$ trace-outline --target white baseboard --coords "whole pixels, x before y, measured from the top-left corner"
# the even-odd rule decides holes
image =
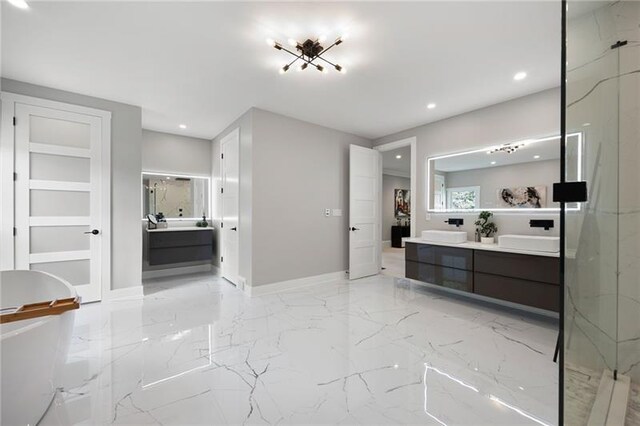
[[[102,301],[110,301],[124,299],[133,299],[140,298],[144,296],[142,284],[137,286],[134,286],[120,289],[110,290],[103,294]]]
[[[142,279],[148,279],[164,277],[197,273],[205,272],[209,272],[213,270],[213,266],[210,264],[205,264],[199,265],[180,267],[145,271],[142,272]]]
[[[391,240],[386,240],[382,241],[382,246],[383,250],[385,248],[390,248],[391,246]]]
[[[601,425],[610,426],[624,426],[627,408],[630,385],[630,381],[629,377],[619,374],[614,381],[613,372],[606,368],[603,372],[594,403],[593,403],[587,426],[597,426]]]
[[[346,279],[348,275],[343,271],[329,273],[285,281],[256,286],[245,286],[244,290],[250,297],[260,296],[264,295],[292,289],[297,289],[318,284],[324,284],[338,281],[342,279]]]

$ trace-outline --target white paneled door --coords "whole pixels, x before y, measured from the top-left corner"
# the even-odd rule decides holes
[[[221,245],[221,266],[222,276],[229,281],[237,285],[239,276],[239,170],[239,129],[236,129],[221,140],[221,234],[222,238]]]
[[[16,102],[14,106],[15,110],[15,268],[45,271],[66,280],[76,288],[84,303],[101,300],[103,281],[102,268],[110,268],[108,264],[103,264],[103,239],[108,237],[105,225],[108,215],[102,193],[108,186],[104,181],[110,175],[104,169],[109,163],[103,148],[104,131],[103,126],[110,126],[110,118],[61,109]]]
[[[381,268],[381,155],[378,151],[351,144],[350,149],[350,165],[349,218],[349,279],[355,279],[378,274]]]

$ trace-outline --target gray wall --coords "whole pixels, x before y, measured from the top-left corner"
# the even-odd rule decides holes
[[[219,204],[220,184],[220,141],[231,132],[237,128],[239,129],[240,146],[239,207],[239,222],[238,226],[239,238],[239,275],[246,280],[247,285],[252,285],[252,267],[253,203],[253,166],[252,162],[253,154],[253,121],[254,109],[250,109],[231,124],[213,140],[212,155],[212,171],[214,186],[214,194],[218,195],[213,197],[214,209],[214,226],[219,229],[221,213]],[[220,253],[220,242],[218,237],[216,241],[215,265],[219,265]]]
[[[452,215],[439,213],[427,215],[426,206],[426,181],[425,177],[426,159],[431,156],[461,151],[541,136],[560,134],[560,90],[556,88],[548,90],[414,128],[380,138],[374,141],[375,146],[415,136],[417,140],[417,194],[412,194],[412,202],[413,214],[417,215],[417,233],[427,229],[451,229],[443,221]],[[556,220],[556,227],[549,231],[533,230],[528,227],[528,221],[532,215],[521,213],[498,213],[495,218],[501,233],[520,233],[550,235],[557,235],[559,231],[558,214],[544,214],[536,213],[536,218],[548,218]],[[453,216],[465,218],[463,230],[468,231],[471,239],[474,234],[474,221],[476,214],[461,214],[457,213]]]
[[[111,196],[112,206],[111,210],[112,254],[111,274],[112,278],[111,289],[118,289],[141,285],[142,243],[140,229],[141,195],[141,108],[139,107],[87,96],[3,78],[1,83],[3,91],[109,111],[112,115],[111,128]],[[132,248],[135,249],[136,255],[132,255]]]
[[[404,189],[411,190],[410,186],[411,180],[408,178],[383,174],[382,185],[382,241],[391,241],[391,226],[395,225],[396,223],[394,204],[395,196],[394,189]],[[411,206],[413,210],[413,201]]]
[[[559,207],[558,203],[553,203],[553,183],[560,181],[560,160],[555,160],[541,161],[493,167],[444,173],[447,188],[475,186],[480,186],[480,209],[503,208],[498,205],[498,190],[507,187],[536,186],[545,186],[547,190],[547,204],[542,207]]]
[[[349,144],[355,144],[371,148],[371,141],[361,137],[258,109],[253,109],[253,276],[252,285],[256,286],[287,280],[346,270],[348,266],[348,216]],[[342,217],[324,217],[325,208],[344,210]]]
[[[211,140],[195,138],[143,129],[142,134],[142,171],[154,171],[183,174],[210,176],[211,172],[212,145]]]

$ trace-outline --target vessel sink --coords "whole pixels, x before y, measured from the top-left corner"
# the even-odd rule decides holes
[[[467,232],[463,231],[452,231],[430,230],[422,231],[422,239],[426,241],[457,244],[463,243],[467,243]]]
[[[559,252],[560,245],[560,241],[559,237],[541,236],[515,235],[503,235],[498,237],[498,246],[502,248],[533,251],[546,252]]]

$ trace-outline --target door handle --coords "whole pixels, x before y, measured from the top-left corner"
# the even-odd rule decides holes
[[[361,229],[355,227],[351,227],[350,230],[351,231],[356,231]]]
[[[99,230],[95,229],[92,230],[87,232],[84,232],[84,234],[90,234],[97,235],[101,232]]]
[[[229,230],[233,231],[237,231],[237,227],[233,227]]]

